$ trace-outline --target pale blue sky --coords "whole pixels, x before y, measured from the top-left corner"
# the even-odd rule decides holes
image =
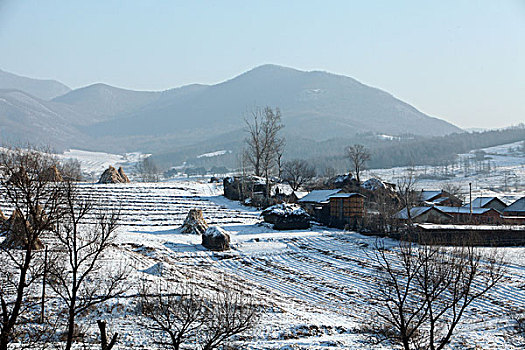
[[[385,90],[430,115],[445,119],[463,127],[501,127],[525,121],[525,0],[366,1],[135,1],[0,0],[0,69],[27,76],[56,79],[74,88],[98,82],[139,90],[161,90],[192,83],[218,83],[261,64],[273,63],[305,70],[324,70],[353,77],[362,82]]]

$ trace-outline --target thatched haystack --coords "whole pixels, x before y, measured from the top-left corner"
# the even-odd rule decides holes
[[[230,249],[230,237],[225,230],[218,226],[211,226],[203,233],[202,238],[202,245],[208,249],[216,251],[224,251]]]
[[[121,167],[120,166],[118,170],[113,167],[114,166],[109,166],[104,172],[101,176],[98,183],[100,184],[117,183],[129,183],[130,181],[128,177],[126,175]]]
[[[8,225],[7,226],[6,238],[1,244],[0,246],[4,248],[15,249],[27,249],[29,245],[29,241],[28,236],[32,235],[33,230],[29,221],[24,218],[22,213],[18,210],[15,210],[12,215],[7,221]],[[35,250],[39,250],[44,248],[43,244],[39,238],[37,238],[31,242],[31,249]]]
[[[196,234],[202,234],[208,229],[208,225],[203,217],[202,210],[198,209],[191,209],[188,214],[182,226],[180,231],[183,233]]]
[[[262,211],[261,215],[265,222],[271,223],[274,225],[274,229],[281,230],[306,229],[310,227],[310,217],[304,209],[297,205],[292,204],[282,203],[269,207]]]
[[[123,181],[121,182],[127,183],[131,182],[130,181],[126,174],[124,172],[122,167],[119,167],[118,172],[118,173]]]
[[[60,172],[56,166],[55,164],[47,169],[40,173],[39,178],[44,181],[51,182],[62,182],[64,181],[63,177]]]

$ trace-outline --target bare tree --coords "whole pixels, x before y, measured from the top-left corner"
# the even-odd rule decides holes
[[[465,196],[462,189],[461,185],[448,182],[443,186],[443,190],[456,197],[463,201],[465,200]]]
[[[198,290],[194,284],[170,284],[158,289],[154,295],[146,289],[141,294],[141,309],[143,314],[152,321],[151,325],[146,324],[146,328],[161,334],[156,339],[156,344],[176,350],[181,348],[186,344],[192,344],[193,348],[199,348],[205,350],[211,350],[221,348],[235,336],[254,328],[260,316],[260,311],[250,298],[237,292],[233,292],[227,286],[219,285],[220,292],[207,293]]]
[[[263,109],[258,108],[253,111],[250,120],[245,119],[248,136],[245,141],[247,146],[246,151],[248,161],[252,165],[256,176],[260,176],[267,175],[273,167],[276,161],[277,154],[282,151],[284,144],[284,139],[279,136],[279,131],[284,127],[281,123],[281,114],[278,108],[274,110],[268,106]]]
[[[359,144],[355,144],[347,148],[347,154],[352,164],[352,167],[355,173],[356,178],[359,184],[360,182],[360,174],[366,164],[366,162],[370,160],[371,156],[370,151],[363,145]]]
[[[56,160],[32,148],[26,150],[18,149],[10,149],[0,153],[0,190],[3,198],[7,205],[15,209],[9,222],[7,236],[0,246],[0,280],[0,350],[6,350],[8,345],[19,330],[21,319],[37,302],[32,302],[28,296],[28,291],[40,277],[42,270],[42,261],[39,250],[43,245],[40,239],[45,232],[55,225],[62,215],[61,208],[62,200],[64,196],[61,184],[49,180],[40,174],[57,164]]]
[[[408,223],[412,224],[411,210],[416,203],[418,202],[419,198],[416,189],[417,178],[416,178],[414,170],[410,168],[398,179],[397,184],[398,192],[399,196],[402,206],[406,209],[407,213]]]
[[[158,182],[159,180],[159,172],[158,168],[155,163],[151,158],[151,156],[144,158],[138,163],[137,167],[138,173],[139,173],[141,177],[143,182]]]
[[[64,302],[67,308],[67,335],[65,349],[70,350],[75,336],[75,321],[77,316],[87,311],[93,306],[99,304],[124,293],[125,289],[122,283],[127,276],[127,270],[123,268],[106,268],[102,262],[104,254],[110,248],[114,241],[119,215],[117,211],[99,214],[93,213],[94,205],[90,198],[81,200],[74,185],[66,182],[66,202],[64,206],[66,213],[54,229],[54,236],[58,240],[57,249],[60,258],[50,271],[50,286]],[[89,224],[89,220],[95,221]]]
[[[221,348],[235,336],[246,332],[254,328],[258,323],[260,316],[260,308],[254,304],[254,300],[248,296],[238,292],[235,292],[223,285],[219,292],[218,292],[208,300],[206,320],[200,333],[201,345],[201,350],[212,350]]]
[[[298,190],[302,186],[316,176],[315,167],[304,160],[292,160],[284,163],[283,166],[283,180],[289,184],[294,191]]]
[[[500,281],[504,274],[502,259],[494,252],[488,256],[470,244],[452,247],[446,247],[434,245],[419,245],[402,241],[395,250],[387,250],[383,245],[378,244],[375,251],[375,260],[379,265],[381,273],[376,284],[377,292],[374,297],[382,308],[376,313],[380,321],[375,330],[379,340],[390,340],[400,344],[405,350],[416,349],[442,350],[451,340],[456,328],[461,322],[466,311],[473,302],[480,299]]]
[[[101,350],[111,350],[116,343],[118,337],[118,333],[114,333],[109,342],[108,344],[108,340],[107,330],[106,328],[107,326],[106,322],[101,320],[97,320],[97,324],[100,332],[101,340]]]

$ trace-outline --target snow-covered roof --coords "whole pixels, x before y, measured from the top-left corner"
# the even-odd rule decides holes
[[[442,194],[442,190],[422,190],[420,194],[420,200],[425,201],[430,201],[436,197]]]
[[[304,209],[297,205],[291,204],[287,204],[283,203],[271,206],[262,211],[261,216],[270,215],[275,215],[287,217],[288,216],[309,216]]]
[[[338,193],[342,190],[340,189],[333,189],[329,190],[316,190],[312,191],[307,195],[300,199],[298,202],[303,203],[307,202],[316,203],[322,203],[327,202],[329,201],[329,197]]]
[[[357,193],[337,193],[339,194],[332,195],[328,198],[349,198],[354,196],[358,196],[365,197],[364,195]]]
[[[308,195],[309,192],[305,191],[294,191],[294,193],[297,199],[299,199],[303,198],[307,195]]]
[[[415,218],[423,214],[432,209],[435,209],[435,207],[414,207],[410,209],[410,216],[411,218]],[[408,219],[408,212],[407,208],[404,208],[397,213],[396,213],[395,217],[401,219]]]
[[[369,190],[374,191],[378,189],[384,189],[387,187],[386,186],[383,181],[380,180],[376,178],[370,178],[362,183],[361,186],[362,187]]]
[[[438,198],[432,201],[432,203],[438,204],[446,201],[449,200],[449,197],[442,197]]]
[[[444,212],[450,214],[470,214],[470,208],[468,207],[457,207],[439,206],[434,207]],[[472,207],[472,214],[477,215],[483,214],[489,211],[495,209],[489,208]]]
[[[500,202],[505,205],[506,204],[497,197],[478,197],[473,200],[472,201],[472,207],[475,208],[479,208],[483,207],[488,204],[492,201],[495,200]],[[470,204],[465,204],[464,207],[470,207]]]
[[[525,197],[523,197],[517,200],[506,208],[505,207],[504,212],[525,212]]]

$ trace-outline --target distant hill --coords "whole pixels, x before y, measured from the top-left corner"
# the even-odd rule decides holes
[[[86,116],[86,120],[76,120],[75,122],[82,124],[86,123],[90,124],[112,118],[114,116],[123,113],[127,113],[135,111],[142,106],[152,102],[161,95],[157,92],[145,92],[122,89],[99,83],[73,90],[52,100],[55,102],[67,105],[80,114]]]
[[[2,143],[6,143],[23,146],[29,142],[32,144],[40,146],[51,146],[61,149],[72,144],[85,147],[90,146],[86,136],[79,130],[70,124],[69,119],[73,117],[74,113],[63,106],[39,99],[22,91],[4,89],[0,91],[0,138]]]
[[[0,70],[0,89],[10,89],[19,90],[44,100],[49,100],[53,98],[64,94],[72,90],[65,85],[55,80],[45,80],[29,78],[20,76]]]
[[[458,127],[439,119],[430,117],[383,91],[362,84],[351,78],[323,72],[305,72],[289,68],[265,64],[226,82],[211,86],[185,87],[166,93],[163,103],[152,103],[136,111],[124,114],[113,120],[93,125],[89,131],[94,135],[106,134],[117,135],[203,135],[214,136],[239,128],[243,126],[243,117],[249,114],[255,106],[278,106],[281,110],[287,133],[320,140],[368,131],[392,134],[410,133],[427,136],[435,136],[462,131]]]
[[[18,102],[12,104],[13,92],[4,91],[10,97],[0,101],[0,129],[3,135],[14,135],[23,139],[26,134],[27,141],[44,140],[57,143],[61,147],[88,147],[93,150],[116,152],[141,150],[151,153],[179,152],[178,157],[193,157],[200,154],[227,148],[239,148],[243,138],[244,118],[249,116],[256,106],[280,107],[286,134],[289,144],[300,144],[300,151],[305,152],[309,143],[327,141],[335,138],[350,140],[363,133],[394,135],[409,134],[425,136],[439,136],[461,131],[461,129],[443,120],[428,116],[386,92],[363,84],[349,77],[316,71],[309,72],[273,65],[264,65],[251,70],[225,82],[214,85],[190,85],[161,92],[133,91],[102,84],[96,84],[64,93],[48,101],[31,96],[31,92],[22,89],[27,95],[17,97]],[[27,132],[28,126],[16,121],[37,120],[47,132],[36,129]],[[20,103],[20,99],[32,100],[26,104]],[[61,136],[56,140],[51,135]]]

